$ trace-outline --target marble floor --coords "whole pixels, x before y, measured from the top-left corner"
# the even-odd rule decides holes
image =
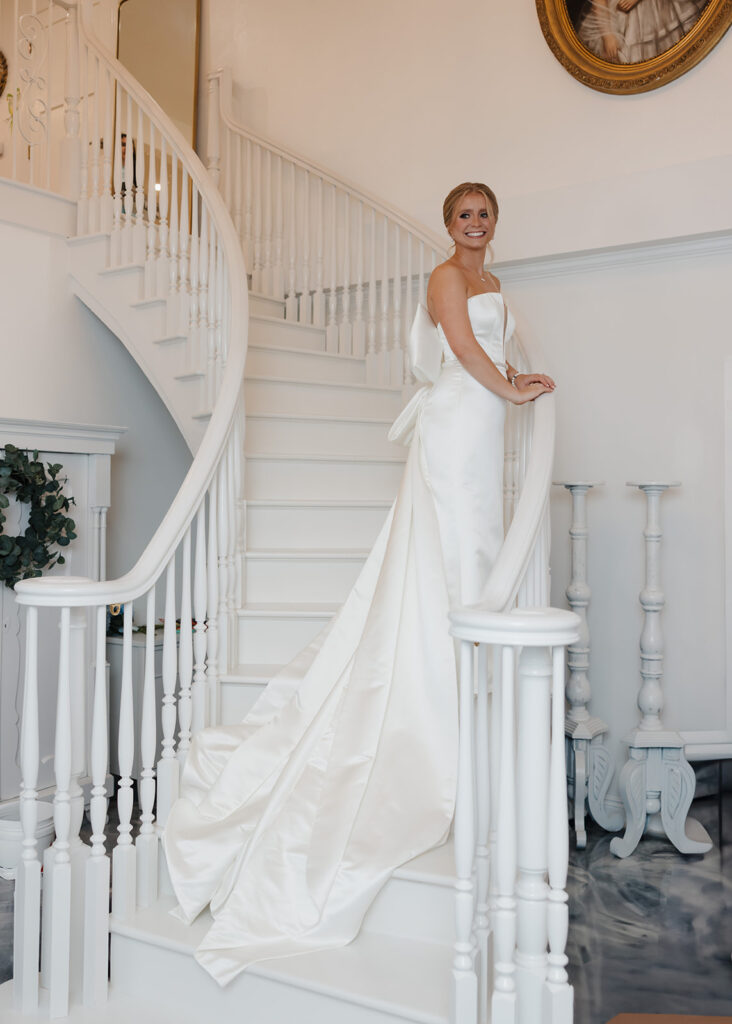
[[[727,845],[719,852],[716,797],[695,801],[693,813],[706,826],[716,845],[705,857],[681,857],[666,841],[646,837],[631,858],[620,862],[609,852],[610,835],[591,825],[585,851],[571,850],[569,882],[570,916],[569,953],[571,980],[575,988],[575,1024],[603,1024],[621,1012],[728,1015],[732,1019],[732,796],[727,793],[725,812]],[[0,982],[10,977],[12,968],[12,917],[13,883],[0,880]]]

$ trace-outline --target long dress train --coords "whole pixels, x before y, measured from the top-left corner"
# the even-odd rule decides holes
[[[440,328],[436,329],[444,360],[436,383],[417,392],[400,421],[413,438],[397,498],[351,593],[328,627],[269,684],[241,724],[208,728],[194,738],[182,775],[181,796],[169,814],[163,841],[180,917],[189,923],[209,904],[213,921],[195,957],[223,985],[252,962],[347,943],[355,937],[370,903],[396,867],[446,839],[453,815],[457,764],[457,700],[455,650],[447,629],[449,603],[478,601],[502,541],[503,427],[506,403],[477,383],[456,360]],[[467,300],[474,336],[505,373],[504,345],[514,325],[499,293],[482,293]]]

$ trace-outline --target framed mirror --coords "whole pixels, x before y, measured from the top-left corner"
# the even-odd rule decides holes
[[[554,55],[570,74],[589,87],[606,93],[631,94],[655,89],[682,75],[706,56],[720,40],[732,23],[732,0],[535,0],[543,35]]]
[[[196,136],[199,53],[200,0],[120,0],[118,11],[117,56],[120,61],[149,92],[175,124],[194,149]]]

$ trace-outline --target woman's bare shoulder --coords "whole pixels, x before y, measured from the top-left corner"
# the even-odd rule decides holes
[[[454,264],[448,261],[445,261],[434,268],[430,276],[428,287],[428,293],[434,294],[446,291],[452,291],[462,288],[467,294],[467,286],[463,272]]]

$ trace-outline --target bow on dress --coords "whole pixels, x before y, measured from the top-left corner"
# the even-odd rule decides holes
[[[439,376],[443,357],[443,349],[438,330],[425,306],[419,302],[409,336],[407,347],[413,374],[422,384],[394,422],[388,434],[388,440],[407,446],[411,444],[423,405]]]

